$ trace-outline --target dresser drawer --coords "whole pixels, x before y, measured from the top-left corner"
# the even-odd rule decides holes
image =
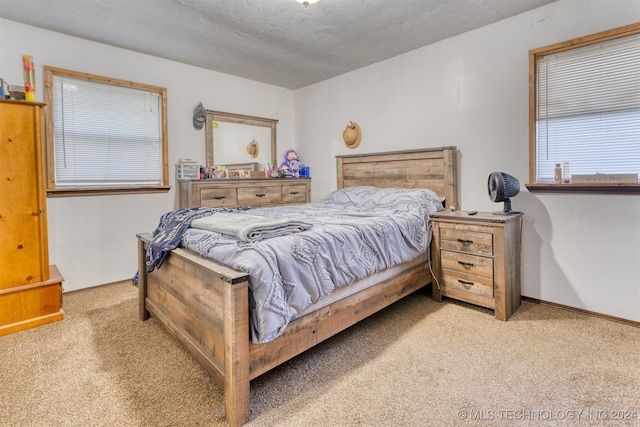
[[[263,178],[243,178],[236,179],[178,180],[178,200],[180,209],[203,206],[215,208],[222,207],[227,208],[244,207],[249,206],[253,208],[310,203],[310,178],[277,179]]]
[[[484,277],[492,280],[494,274],[493,267],[493,259],[488,257],[484,257],[463,253],[441,250],[441,264],[443,269],[446,269]]]
[[[493,256],[493,237],[492,233],[479,232],[475,231],[467,231],[442,227],[440,230],[440,249],[477,254],[480,255]]]
[[[236,188],[200,188],[200,206],[207,207],[235,207],[237,204]]]
[[[304,203],[307,201],[307,197],[306,190],[307,186],[304,184],[286,184],[282,186],[282,203],[288,204],[289,203]]]
[[[468,293],[490,298],[494,298],[494,288],[493,279],[473,275],[451,270],[443,269],[442,274],[443,283],[442,284],[445,288],[454,289]]]
[[[255,207],[273,204],[280,204],[282,197],[281,190],[281,186],[270,186],[240,187],[237,189],[238,195],[238,206],[250,206]]]

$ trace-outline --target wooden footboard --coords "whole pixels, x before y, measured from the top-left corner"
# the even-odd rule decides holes
[[[139,316],[144,321],[152,314],[200,361],[207,370],[216,375],[223,381],[226,419],[233,426],[239,426],[248,421],[249,407],[249,316],[248,275],[183,249],[174,249],[164,262],[161,269],[146,274],[145,257],[149,234],[138,235],[139,301]]]

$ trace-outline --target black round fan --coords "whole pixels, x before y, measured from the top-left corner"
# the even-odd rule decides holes
[[[494,214],[502,214],[506,215],[513,214],[519,214],[519,212],[512,211],[510,198],[516,196],[520,190],[520,186],[519,182],[515,177],[503,172],[493,172],[489,175],[488,182],[488,193],[491,201],[496,202],[504,202],[504,209],[500,212],[494,212]]]

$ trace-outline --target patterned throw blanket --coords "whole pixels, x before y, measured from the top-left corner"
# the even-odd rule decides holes
[[[158,226],[153,233],[148,246],[145,259],[147,272],[151,272],[156,268],[160,268],[169,252],[178,246],[184,233],[190,226],[193,220],[214,214],[218,212],[230,212],[249,209],[247,208],[236,209],[220,208],[197,207],[172,211],[164,214],[161,218]]]
[[[151,272],[156,268],[160,268],[168,253],[179,245],[184,234],[189,227],[204,229],[236,237],[243,241],[256,241],[303,231],[311,227],[310,223],[282,218],[268,218],[240,213],[250,208],[214,208],[200,207],[172,211],[163,215],[157,228],[154,232],[150,240],[146,254],[146,264],[147,272]]]

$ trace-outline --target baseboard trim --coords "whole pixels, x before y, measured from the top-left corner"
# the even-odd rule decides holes
[[[94,289],[98,288],[105,287],[122,284],[127,282],[133,284],[131,285],[135,285],[135,284],[132,279],[123,279],[123,280],[97,285],[92,286],[68,291],[63,291],[63,295],[68,295],[76,293]]]
[[[628,325],[633,327],[640,328],[640,322],[630,320],[608,315],[603,314],[587,310],[564,305],[556,303],[533,298],[524,296],[521,297],[522,300],[537,304],[546,305],[573,312],[590,316],[600,318],[611,321]]]

